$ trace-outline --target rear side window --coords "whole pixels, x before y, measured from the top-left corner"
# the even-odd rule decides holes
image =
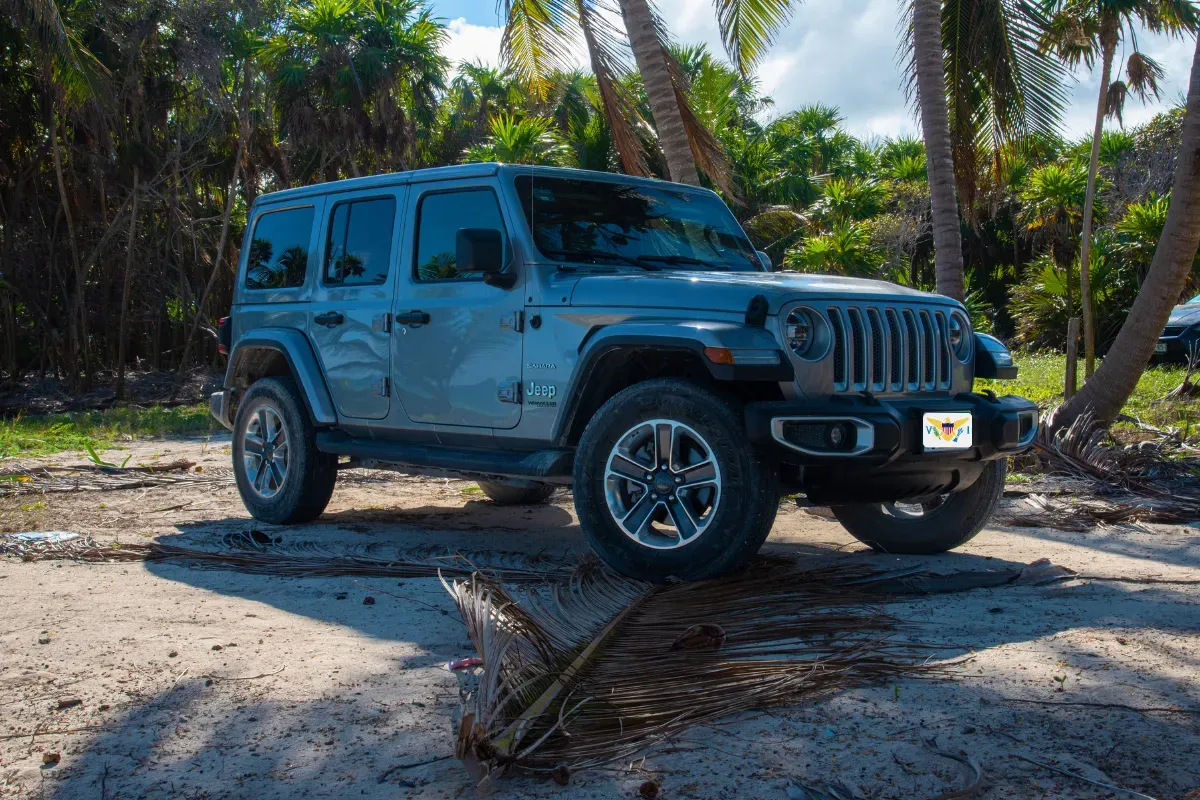
[[[333,286],[377,285],[386,282],[390,266],[392,238],[397,203],[393,197],[339,203],[334,209],[331,219],[323,276],[323,284]]]
[[[461,272],[456,268],[456,235],[460,228],[488,228],[505,230],[496,194],[488,189],[471,189],[424,195],[418,209],[418,223],[416,276],[419,281],[434,281],[482,279],[481,273]]]
[[[307,271],[308,255],[314,217],[314,208],[310,206],[260,214],[256,221],[249,249],[246,283],[247,289],[270,289],[293,288],[303,285]]]

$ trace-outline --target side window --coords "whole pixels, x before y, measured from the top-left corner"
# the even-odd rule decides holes
[[[482,277],[480,273],[460,272],[456,266],[456,234],[463,227],[505,229],[496,195],[490,189],[470,189],[425,195],[420,201],[418,213],[416,276],[419,281],[432,281],[478,279]]]
[[[257,217],[249,248],[246,282],[247,289],[275,289],[299,287],[304,283],[307,270],[308,252],[314,218],[314,208],[310,206],[265,213]]]
[[[396,208],[395,197],[390,197],[339,203],[333,210],[323,271],[324,285],[337,286],[376,285],[386,282],[391,259],[391,247]]]

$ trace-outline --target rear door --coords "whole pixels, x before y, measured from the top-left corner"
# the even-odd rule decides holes
[[[404,249],[404,270],[396,303],[396,320],[394,373],[398,399],[412,422],[483,428],[513,428],[520,422],[523,297],[521,276],[513,289],[485,284],[482,274],[461,272],[456,267],[456,232],[461,228],[499,228],[504,238],[506,252],[510,252],[506,223],[500,206],[497,182],[472,180],[420,184],[410,187],[410,202],[414,208]]]
[[[382,419],[388,415],[391,393],[391,309],[406,186],[331,195],[325,205],[320,267],[310,306],[309,331],[339,415],[351,419]]]

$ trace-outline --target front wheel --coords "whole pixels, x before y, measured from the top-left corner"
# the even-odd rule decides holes
[[[973,484],[965,490],[911,504],[899,503],[838,505],[832,507],[833,514],[852,536],[877,551],[894,554],[930,555],[946,552],[964,544],[975,536],[991,518],[1003,493],[1007,460],[1000,458],[985,464],[982,472]]]
[[[630,577],[659,583],[673,577],[693,581],[716,576],[744,566],[765,541],[777,512],[778,490],[773,468],[750,443],[733,404],[688,381],[672,379],[644,381],[617,394],[598,411],[585,430],[576,453],[573,485],[576,509],[582,529],[595,552],[613,569]]]

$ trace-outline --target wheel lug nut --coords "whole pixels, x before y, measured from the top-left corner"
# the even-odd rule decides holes
[[[684,481],[683,480],[682,476],[676,476],[674,480],[676,484],[680,484]]]
[[[653,475],[652,473],[648,473],[644,476],[647,481],[652,480],[654,476]]]

